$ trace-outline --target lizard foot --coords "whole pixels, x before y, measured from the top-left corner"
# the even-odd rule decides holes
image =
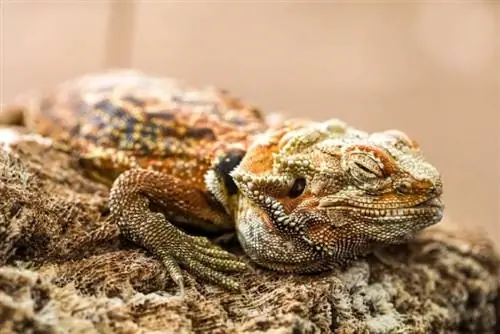
[[[171,223],[160,213],[149,212],[145,206],[139,212],[139,216],[134,216],[133,210],[125,211],[121,219],[125,221],[140,220],[147,223],[142,225],[140,235],[132,231],[129,224],[119,223],[122,234],[147,249],[159,258],[170,276],[180,289],[182,295],[184,295],[184,279],[181,268],[182,267],[196,277],[210,282],[232,291],[240,291],[240,285],[233,279],[229,277],[224,273],[243,271],[247,269],[247,265],[239,260],[232,254],[215,245],[206,238],[188,235]]]
[[[152,211],[150,207],[150,201],[155,198],[160,203],[167,198],[168,186],[157,191],[145,188],[138,190],[135,181],[127,184],[130,179],[136,177],[138,173],[148,183],[140,182],[138,184],[154,184],[154,177],[161,177],[166,181],[167,176],[147,171],[133,171],[121,175],[112,187],[110,198],[110,208],[113,216],[123,236],[148,250],[161,261],[171,277],[181,290],[181,295],[184,295],[184,279],[181,267],[196,277],[205,280],[232,291],[240,291],[240,286],[234,279],[229,277],[226,273],[243,271],[247,269],[247,264],[238,260],[236,256],[224,250],[205,237],[189,235],[170,222],[163,213]]]

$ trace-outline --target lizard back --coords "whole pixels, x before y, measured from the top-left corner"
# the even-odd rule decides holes
[[[178,177],[191,179],[197,186],[203,188],[203,176],[215,159],[231,149],[245,150],[252,135],[262,132],[267,128],[264,119],[258,110],[233,97],[226,91],[210,87],[200,89],[192,88],[174,79],[150,76],[135,70],[116,70],[82,77],[67,82],[31,101],[26,107],[25,124],[40,134],[51,138],[76,154],[98,171],[99,176],[111,181],[122,171],[135,166],[166,172]]]

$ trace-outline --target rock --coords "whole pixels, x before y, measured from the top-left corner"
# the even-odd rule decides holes
[[[235,275],[246,289],[244,293],[229,293],[214,286],[189,279],[185,300],[178,299],[176,287],[158,261],[145,251],[120,237],[117,228],[108,221],[107,198],[108,190],[105,186],[86,179],[70,156],[52,149],[50,145],[32,137],[0,149],[0,300],[0,333],[305,333],[451,333],[493,333],[500,331],[500,261],[492,243],[481,235],[443,223],[425,231],[410,243],[391,247],[353,262],[347,267],[315,275],[285,275],[272,272],[254,265],[254,271]],[[238,246],[229,244],[233,251],[247,260]]]

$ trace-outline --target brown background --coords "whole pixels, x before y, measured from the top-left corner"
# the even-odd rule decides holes
[[[500,3],[495,1],[351,3],[246,3],[150,1],[146,2],[90,1],[2,1],[2,46],[1,83],[2,103],[8,103],[18,93],[51,85],[80,74],[110,67],[136,67],[152,73],[179,77],[196,84],[213,84],[227,88],[269,110],[281,111],[290,116],[306,116],[319,120],[336,116],[369,131],[390,128],[402,128],[419,141],[429,158],[443,173],[448,217],[461,224],[482,226],[500,242],[499,176],[500,118]]]

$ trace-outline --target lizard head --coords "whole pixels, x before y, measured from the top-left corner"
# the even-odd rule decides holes
[[[278,270],[307,272],[320,270],[367,253],[380,246],[405,242],[410,239],[419,231],[441,220],[444,207],[441,200],[442,184],[440,174],[425,158],[417,144],[401,131],[391,130],[382,132],[368,133],[353,128],[338,120],[334,119],[321,123],[293,121],[280,129],[271,131],[256,139],[240,163],[231,174],[240,192],[237,226],[238,236],[242,245],[253,260],[265,266]]]

